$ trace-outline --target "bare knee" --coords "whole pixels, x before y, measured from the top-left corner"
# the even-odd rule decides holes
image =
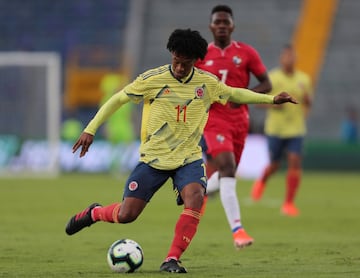
[[[299,155],[295,154],[289,154],[288,157],[288,168],[294,170],[300,170],[301,168],[301,157]]]
[[[233,153],[225,152],[220,154],[216,157],[216,161],[218,168],[218,172],[219,170],[220,177],[235,177],[237,167]]]
[[[138,214],[136,214],[130,211],[124,211],[126,212],[120,211],[118,215],[119,224],[120,223],[130,223],[136,220],[138,216]]]
[[[118,217],[119,223],[130,223],[136,220],[137,218],[141,213],[145,207],[146,205],[146,201],[136,198],[132,197],[129,197],[125,198],[121,205],[120,212],[119,210]]]
[[[269,172],[272,173],[277,172],[280,167],[280,163],[278,162],[271,162],[270,166],[267,168],[269,168]]]
[[[191,186],[189,186],[185,187],[181,193],[182,197],[185,207],[197,209],[201,209],[203,203],[204,195],[204,188],[199,184],[198,183],[195,187]]]

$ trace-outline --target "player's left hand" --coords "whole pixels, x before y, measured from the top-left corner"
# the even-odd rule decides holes
[[[298,101],[290,95],[289,94],[285,92],[281,92],[281,93],[275,96],[274,99],[274,104],[280,104],[288,102],[296,104],[298,104]]]
[[[79,149],[77,148],[81,147],[80,157],[82,157],[88,152],[89,148],[93,141],[93,135],[83,132],[79,138],[73,146],[72,151],[74,153]]]

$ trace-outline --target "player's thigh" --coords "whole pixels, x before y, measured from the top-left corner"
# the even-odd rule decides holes
[[[294,168],[299,168],[301,167],[301,163],[303,148],[303,137],[295,137],[293,138],[289,138],[287,142],[287,154],[289,167]]]
[[[267,136],[268,147],[269,151],[270,161],[273,162],[279,162],[283,156],[286,144],[286,140],[276,136]]]
[[[224,152],[232,152],[235,150],[234,149],[231,132],[230,131],[225,129],[226,130],[215,130],[207,131],[204,133],[204,137],[206,142],[207,148],[207,154],[212,155],[210,156],[214,159],[219,153]]]
[[[182,167],[178,168],[173,176],[173,185],[174,189],[177,194],[177,204],[180,205],[185,202],[185,206],[189,202],[193,202],[194,200],[199,203],[201,208],[204,193],[206,189],[207,177],[206,179],[205,166],[203,160],[197,160]],[[187,187],[186,191],[183,189]]]
[[[148,203],[152,197],[157,190],[166,182],[171,175],[172,174],[168,171],[161,170],[150,167],[147,163],[140,162],[135,168],[129,176],[125,185],[123,198],[130,197],[140,199]]]
[[[247,133],[243,132],[237,132],[233,137],[233,151],[235,159],[236,164],[237,166],[240,162],[242,154],[244,149],[245,143],[247,137]]]

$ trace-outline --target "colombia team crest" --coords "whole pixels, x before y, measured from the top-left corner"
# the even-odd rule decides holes
[[[198,98],[203,98],[204,94],[204,89],[201,87],[196,87],[195,90],[195,97]]]
[[[135,191],[138,187],[138,183],[135,181],[131,181],[128,186],[129,190],[131,191]]]

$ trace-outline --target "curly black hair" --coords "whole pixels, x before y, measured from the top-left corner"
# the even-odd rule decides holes
[[[204,59],[207,52],[208,43],[200,34],[199,32],[194,30],[188,29],[177,29],[172,32],[168,40],[167,47],[169,51],[188,58],[197,59]]]
[[[218,5],[214,7],[213,8],[211,12],[211,16],[212,15],[217,12],[225,12],[231,15],[231,17],[233,17],[233,13],[231,8],[229,6],[225,5]]]

